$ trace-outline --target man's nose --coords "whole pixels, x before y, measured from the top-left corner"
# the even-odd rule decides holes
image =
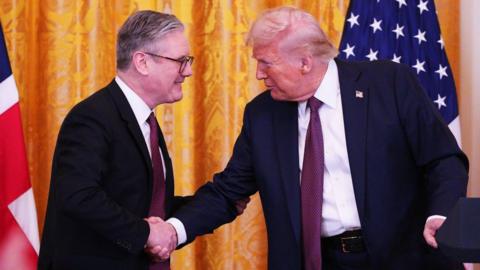
[[[258,80],[262,80],[267,78],[267,76],[263,69],[264,68],[261,68],[257,63],[256,75],[256,79]]]
[[[189,77],[192,76],[193,73],[192,66],[190,63],[187,63],[182,73],[180,74],[185,77]]]

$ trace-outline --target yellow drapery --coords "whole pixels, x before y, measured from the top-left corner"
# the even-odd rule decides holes
[[[174,13],[186,24],[192,53],[196,58],[193,68],[194,76],[184,84],[184,99],[176,104],[158,106],[159,120],[166,137],[169,150],[174,162],[176,185],[176,194],[190,194],[200,185],[211,178],[213,173],[223,169],[231,153],[233,144],[241,126],[243,108],[248,101],[262,90],[263,85],[255,80],[255,62],[250,58],[251,51],[244,44],[244,36],[254,18],[265,9],[281,5],[299,6],[315,15],[332,41],[338,46],[349,0],[158,0],[116,1],[88,0],[65,1],[59,0],[0,0],[0,17],[5,34],[13,71],[19,88],[20,99],[30,171],[38,211],[40,230],[43,224],[49,185],[51,161],[59,127],[68,110],[76,103],[108,83],[115,74],[115,43],[117,30],[130,13],[139,9],[151,9]],[[267,246],[265,229],[261,206],[257,195],[249,205],[247,211],[233,223],[216,230],[215,234],[199,238],[191,245],[175,253],[173,260],[173,269],[266,269]],[[436,2],[449,58],[458,86],[459,38],[458,0],[437,0]]]

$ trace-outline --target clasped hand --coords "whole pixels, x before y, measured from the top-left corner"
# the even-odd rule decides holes
[[[177,234],[175,229],[171,224],[166,222],[158,217],[150,217],[145,219],[148,223],[150,228],[150,232],[145,250],[149,254],[153,261],[158,262],[167,260],[175,249],[177,245]]]

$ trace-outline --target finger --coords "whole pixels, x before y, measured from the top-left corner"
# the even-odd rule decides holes
[[[168,248],[163,248],[158,254],[160,258],[165,260],[169,258],[170,256],[170,250],[166,249]]]
[[[157,223],[164,221],[159,217],[153,216],[151,216],[145,219],[147,222],[154,223],[154,224]]]
[[[434,236],[433,231],[427,229],[425,230],[424,231],[424,236],[425,240],[427,243],[428,244],[434,248],[437,248],[438,246],[438,245]]]
[[[151,253],[155,255],[159,254],[162,250],[163,249],[165,249],[161,246],[156,246],[152,248],[151,249]]]
[[[154,219],[150,218],[144,218],[144,220],[151,224],[153,224],[157,223]]]

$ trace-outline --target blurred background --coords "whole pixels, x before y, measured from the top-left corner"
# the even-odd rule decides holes
[[[252,21],[265,9],[281,5],[297,6],[315,15],[323,28],[335,45],[339,45],[349,0],[164,0],[110,1],[94,0],[87,1],[47,0],[0,0],[0,17],[6,41],[13,73],[18,86],[30,176],[35,197],[40,233],[43,225],[50,179],[51,161],[59,128],[66,114],[75,104],[110,82],[115,74],[115,52],[116,32],[131,12],[141,9],[152,9],[175,14],[186,26],[192,54],[195,58],[192,77],[185,81],[183,101],[170,105],[162,105],[157,108],[158,119],[163,130],[174,165],[176,194],[189,195],[216,172],[223,169],[231,154],[233,143],[240,130],[244,105],[263,90],[263,84],[255,80],[255,62],[251,57],[251,50],[245,45],[244,38]],[[470,160],[469,196],[480,196],[480,123],[475,119],[480,119],[480,54],[478,50],[480,39],[480,0],[435,0],[446,50],[456,83],[459,102],[463,148]],[[202,237],[173,255],[173,269],[266,269],[267,245],[262,209],[256,194],[243,215],[234,222],[217,230],[215,234]]]

